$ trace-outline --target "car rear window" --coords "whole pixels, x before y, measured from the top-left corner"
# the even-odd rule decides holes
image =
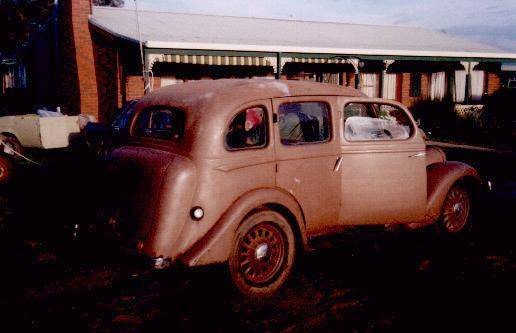
[[[139,114],[134,126],[134,136],[175,141],[183,137],[185,129],[185,113],[179,109],[175,108],[161,107],[153,107],[142,110]]]
[[[329,107],[326,103],[318,102],[290,102],[281,104],[278,111],[279,115],[279,126],[281,143],[285,145],[291,145],[309,143],[319,143],[328,141],[330,137],[330,124]]]

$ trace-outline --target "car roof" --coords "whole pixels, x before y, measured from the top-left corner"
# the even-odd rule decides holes
[[[255,100],[273,98],[295,96],[364,96],[362,93],[355,89],[338,85],[297,80],[281,80],[265,79],[231,79],[201,80],[189,81],[184,83],[172,85],[160,88],[142,98],[140,107],[156,105],[166,105],[180,108],[188,112],[203,103],[209,102],[213,104],[216,102],[228,105],[233,104],[238,105]]]

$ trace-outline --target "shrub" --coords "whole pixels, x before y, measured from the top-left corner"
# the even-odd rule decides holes
[[[436,101],[424,100],[415,104],[411,109],[412,114],[418,122],[420,127],[434,139],[475,144],[493,144],[497,142],[496,138],[489,126],[490,120],[490,115],[493,111],[487,107],[479,108],[475,106],[456,108],[455,102],[447,101]]]
[[[435,133],[450,133],[454,132],[455,124],[457,120],[457,116],[454,109],[454,103],[446,101],[442,101],[420,100],[410,109],[414,117],[422,129],[428,132]]]

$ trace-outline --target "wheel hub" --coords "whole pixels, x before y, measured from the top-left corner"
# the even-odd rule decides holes
[[[460,203],[456,203],[453,207],[453,211],[456,213],[460,213],[462,209],[462,204]]]
[[[259,260],[265,257],[268,253],[268,245],[265,243],[258,245],[255,251],[256,260],[257,259]]]

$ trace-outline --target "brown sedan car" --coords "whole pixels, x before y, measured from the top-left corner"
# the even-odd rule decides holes
[[[311,239],[359,225],[385,225],[402,224],[414,228],[434,223],[444,232],[457,233],[469,229],[472,194],[481,184],[477,172],[466,164],[447,161],[441,149],[426,146],[423,136],[410,114],[402,104],[389,100],[368,98],[356,90],[339,86],[299,81],[254,79],[199,81],[166,87],[145,96],[138,102],[130,130],[130,144],[115,150],[112,155],[116,177],[122,177],[120,203],[115,220],[123,233],[134,241],[138,249],[153,258],[157,267],[179,262],[192,266],[226,263],[236,287],[245,294],[253,296],[267,295],[277,290],[289,276],[297,253],[310,249]]]

